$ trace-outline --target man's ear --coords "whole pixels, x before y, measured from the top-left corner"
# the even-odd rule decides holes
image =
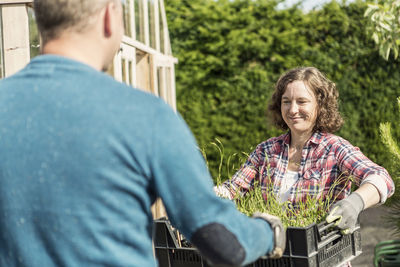
[[[103,22],[104,28],[104,36],[108,38],[109,37],[113,34],[113,25],[115,18],[115,5],[113,2],[109,2],[105,7],[104,12]]]

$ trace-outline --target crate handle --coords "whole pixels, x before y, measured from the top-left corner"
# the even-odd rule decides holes
[[[324,222],[318,225],[318,230],[320,234],[329,228],[331,228],[335,227],[335,222],[327,223]]]
[[[332,234],[331,234],[322,239],[321,242],[318,243],[318,247],[323,247],[332,242],[340,238],[342,235],[338,233],[334,233]]]

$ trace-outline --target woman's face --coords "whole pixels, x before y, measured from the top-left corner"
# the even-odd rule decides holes
[[[295,81],[288,84],[286,89],[283,95],[281,101],[281,113],[283,118],[285,122],[288,126],[291,132],[298,134],[311,133],[316,122],[317,114],[318,113],[317,109],[318,107],[316,98],[312,90],[302,81]]]

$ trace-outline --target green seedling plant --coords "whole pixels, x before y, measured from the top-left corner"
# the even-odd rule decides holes
[[[251,217],[256,212],[265,212],[280,218],[285,227],[305,227],[313,223],[319,223],[324,221],[330,209],[330,207],[336,200],[338,194],[334,192],[336,187],[344,182],[345,186],[353,180],[350,176],[341,175],[329,189],[324,198],[321,193],[315,196],[308,193],[295,207],[288,201],[281,203],[277,196],[273,191],[273,185],[271,184],[267,186],[265,190],[263,190],[259,182],[255,182],[254,186],[245,194],[237,193],[234,199],[238,210]],[[296,197],[300,197],[300,191],[296,192]],[[343,186],[340,190],[343,190]]]
[[[209,146],[213,149],[217,149],[219,156],[217,167],[218,168],[216,177],[214,177],[214,184],[219,185],[233,175],[233,174],[244,162],[248,158],[249,154],[245,152],[235,153],[225,156],[225,152],[223,143],[216,137],[214,142],[210,142]],[[207,146],[200,149],[201,152],[207,164],[208,168],[210,168],[210,165],[208,161],[207,152],[208,146]],[[228,177],[223,178],[223,174],[224,170]]]
[[[238,210],[248,216],[252,216],[256,212],[268,213],[280,218],[285,227],[305,227],[315,223],[319,223],[325,220],[332,204],[336,202],[337,197],[348,184],[354,181],[353,177],[343,174],[338,177],[324,195],[322,192],[316,195],[307,194],[305,197],[300,191],[296,192],[296,198],[303,196],[301,200],[296,202],[298,203],[295,208],[290,201],[281,202],[273,191],[273,184],[261,185],[260,181],[255,181],[251,189],[244,193],[239,191],[235,193],[234,201]],[[223,144],[219,139],[215,139],[215,142],[210,143],[211,147],[219,152],[218,173],[214,180],[215,185],[219,186],[227,179],[222,177],[222,171],[225,167],[229,177],[245,162],[249,155],[245,152],[235,153],[226,157]],[[201,151],[205,159],[208,167],[209,166],[207,158],[206,148],[202,148]],[[271,181],[269,169],[267,169],[267,180]],[[339,192],[336,191],[339,185],[342,185]]]

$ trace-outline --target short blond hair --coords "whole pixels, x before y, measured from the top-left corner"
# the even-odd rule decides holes
[[[91,18],[102,8],[109,2],[118,0],[34,0],[34,9],[36,20],[41,37],[44,44],[48,41],[56,38],[60,36],[62,32],[69,30],[81,32],[91,25]]]

